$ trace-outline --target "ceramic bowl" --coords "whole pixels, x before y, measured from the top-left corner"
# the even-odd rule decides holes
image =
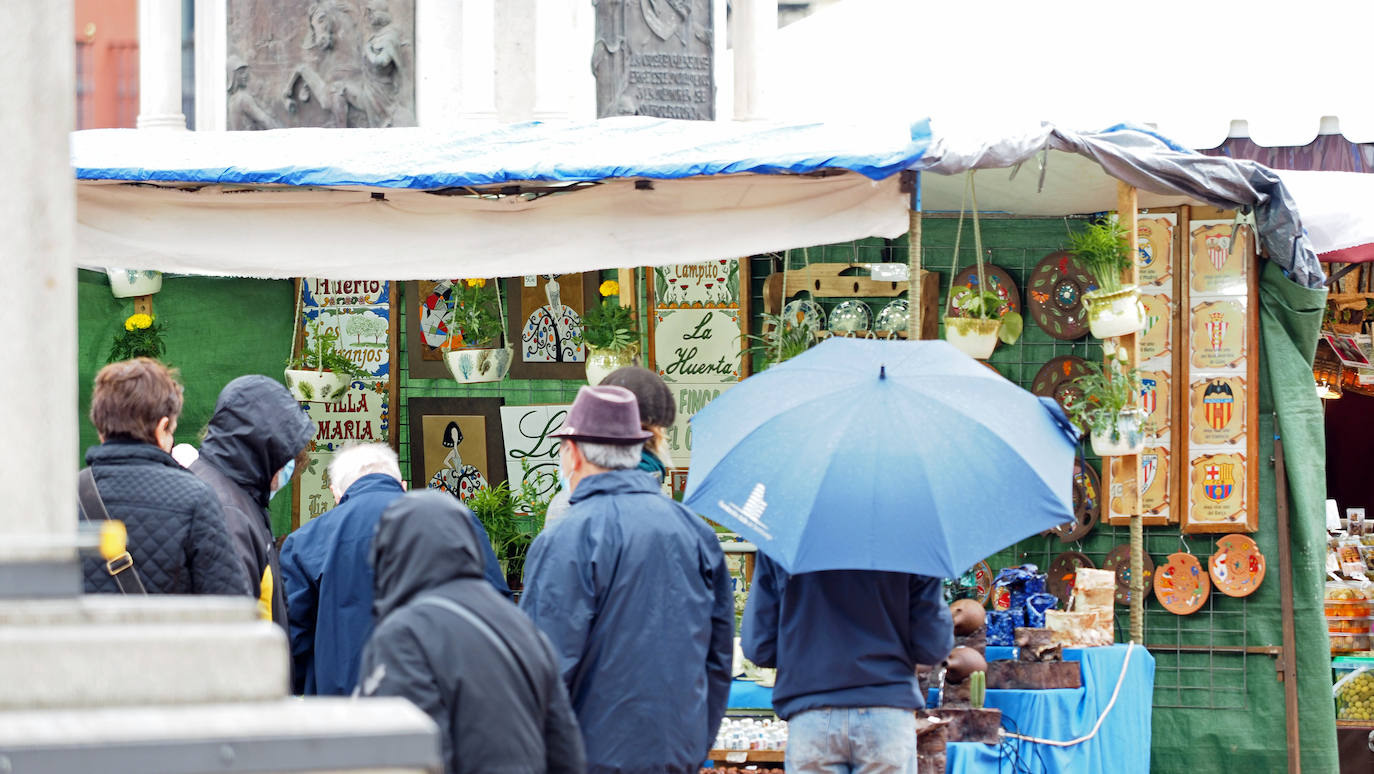
[[[826,319],[826,314],[823,308],[813,300],[807,299],[797,299],[785,305],[783,309],[784,320],[792,326],[806,326],[814,333],[825,329]]]
[[[829,316],[830,329],[838,334],[864,333],[871,329],[873,321],[873,314],[867,305],[861,301],[850,299],[842,302],[833,309]]]
[[[909,326],[910,308],[908,300],[899,298],[890,302],[878,313],[873,328],[876,332],[889,334],[901,332],[905,332]]]

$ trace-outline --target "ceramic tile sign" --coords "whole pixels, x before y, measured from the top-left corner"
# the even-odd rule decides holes
[[[1246,457],[1242,454],[1203,454],[1191,460],[1189,480],[1191,507],[1190,522],[1217,526],[1230,525],[1244,526],[1246,519]]]
[[[1189,403],[1187,411],[1191,433],[1190,440],[1192,444],[1202,446],[1227,446],[1239,444],[1244,438],[1246,430],[1247,405],[1246,380],[1242,377],[1217,376],[1193,379],[1189,388]]]
[[[1190,290],[1196,294],[1245,294],[1247,289],[1248,273],[1251,251],[1245,241],[1251,238],[1249,229],[1243,230],[1239,239],[1233,239],[1233,222],[1229,220],[1195,220],[1190,225],[1189,237],[1190,273]]]
[[[549,436],[561,427],[568,413],[569,405],[532,405],[528,406],[504,406],[500,408],[506,466],[513,490],[518,489],[524,480],[533,481],[542,497],[550,495],[557,489],[559,440]],[[529,471],[522,472],[526,463]]]
[[[1156,214],[1141,214],[1137,221],[1139,252],[1137,263],[1138,281],[1141,286],[1164,285],[1172,276],[1174,238],[1177,219],[1177,215],[1170,213],[1158,213]]]
[[[1105,486],[1108,496],[1107,505],[1109,515],[1121,517],[1133,512],[1137,490],[1135,472],[1126,469],[1125,458],[1116,456],[1104,459],[1106,478]]]
[[[390,370],[389,307],[326,307],[305,311],[305,317],[309,321],[320,323],[315,331],[332,333],[337,337],[336,348],[354,363],[376,378],[387,379]],[[314,346],[312,331],[308,326],[303,334],[307,352]]]
[[[1142,482],[1143,497],[1141,511],[1143,516],[1157,518],[1162,525],[1169,517],[1170,485],[1170,450],[1166,445],[1144,447],[1139,457],[1138,479],[1125,470],[1125,458],[1112,456],[1107,464],[1109,481],[1108,488],[1108,513],[1111,518],[1128,519],[1134,503],[1137,480]]]
[[[655,365],[658,373],[666,382],[719,383],[738,382],[741,377],[741,313],[737,308],[716,310],[704,309],[667,309],[655,311],[654,338]]]
[[[690,422],[691,417],[728,388],[728,384],[668,383],[674,395],[676,411],[675,420],[667,432],[668,449],[673,459],[669,463],[669,467],[685,465],[690,459],[692,444],[692,428]]]
[[[1146,414],[1143,429],[1146,437],[1167,438],[1170,428],[1171,406],[1171,375],[1167,369],[1157,371],[1141,371],[1141,408]]]
[[[583,363],[586,358],[586,347],[582,339],[582,324],[581,317],[588,305],[582,276],[578,274],[564,275],[532,275],[523,277],[520,284],[518,358],[524,363]]]
[[[1191,310],[1191,335],[1192,353],[1190,363],[1194,369],[1237,369],[1244,365],[1246,350],[1246,336],[1247,320],[1244,301],[1221,300],[1196,303]]]
[[[1170,298],[1163,294],[1141,294],[1141,301],[1145,310],[1145,326],[1141,332],[1139,341],[1140,357],[1142,362],[1167,355],[1171,351],[1173,308]]]
[[[315,429],[315,434],[307,446],[310,461],[301,472],[295,484],[300,509],[299,520],[302,525],[335,505],[326,470],[335,453],[348,444],[388,443],[391,415],[389,404],[389,384],[385,381],[368,381],[356,380],[343,398],[333,403],[302,403]]]
[[[303,302],[304,306],[325,308],[332,307],[389,306],[392,288],[390,282],[375,281],[336,280],[321,278],[308,278],[302,283]]]
[[[739,260],[722,259],[696,264],[681,264],[652,268],[654,284],[654,302],[657,309],[739,308],[740,276],[740,264]]]

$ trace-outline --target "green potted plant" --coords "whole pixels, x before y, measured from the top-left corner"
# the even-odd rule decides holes
[[[1011,310],[997,293],[977,290],[967,285],[952,289],[949,305],[952,310],[959,310],[959,315],[949,315],[944,318],[946,340],[957,348],[975,359],[985,359],[992,354],[999,340],[1013,345],[1023,331],[1023,320],[1020,314]],[[986,286],[980,281],[980,287]]]
[[[1141,453],[1144,442],[1142,428],[1146,414],[1141,407],[1141,384],[1138,371],[1127,364],[1126,350],[1112,346],[1106,353],[1106,365],[1090,362],[1086,364],[1087,372],[1074,381],[1083,396],[1066,406],[1071,419],[1090,436],[1094,453],[1101,457],[1121,456]]]
[[[596,386],[608,374],[624,366],[632,365],[638,348],[639,336],[634,310],[619,304],[619,283],[613,279],[601,283],[599,290],[602,299],[600,303],[587,309],[582,320],[584,341],[588,349],[586,370],[588,383]]]
[[[525,560],[533,542],[543,528],[550,498],[540,493],[538,477],[524,476],[519,491],[512,491],[508,482],[478,490],[465,502],[483,525],[510,589],[517,590],[522,586]],[[522,461],[522,469],[528,474],[528,461]]]
[[[814,332],[805,322],[805,311],[799,310],[793,316],[781,314],[766,314],[762,316],[761,335],[747,337],[752,343],[747,352],[753,359],[756,372],[786,361],[804,352],[816,344],[817,340]]]
[[[307,324],[306,344],[301,354],[290,360],[285,371],[286,385],[296,399],[303,402],[333,402],[343,398],[353,379],[370,376],[368,372],[357,365],[337,348],[338,334],[327,327],[322,327],[317,320]]]
[[[493,290],[487,290],[487,278],[467,278],[454,283],[454,304],[450,326],[454,332],[445,347],[444,358],[447,366],[456,381],[463,384],[501,381],[508,374],[513,357],[511,346],[501,346],[505,325],[501,307],[499,280],[493,282]]]
[[[162,330],[153,316],[142,313],[135,313],[124,320],[123,329],[114,338],[107,362],[111,363],[139,357],[160,358],[166,350],[161,337]]]
[[[1097,287],[1084,293],[1083,299],[1088,315],[1090,330],[1093,336],[1103,339],[1130,334],[1144,328],[1145,315],[1137,286],[1122,283],[1122,275],[1131,268],[1133,257],[1126,239],[1126,229],[1116,220],[1103,220],[1090,224],[1080,232],[1070,234],[1070,250],[1079,264],[1093,276]]]

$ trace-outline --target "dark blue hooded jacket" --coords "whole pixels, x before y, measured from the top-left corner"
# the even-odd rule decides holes
[[[953,648],[952,618],[942,596],[941,581],[931,577],[891,572],[861,571],[825,571],[791,576],[764,555],[759,553],[743,619],[741,647],[745,656],[759,666],[778,669],[773,698],[774,710],[785,720],[803,711],[825,707],[885,707],[916,709],[924,706],[915,675],[915,664],[939,664]]]
[[[373,628],[373,571],[368,561],[381,513],[405,493],[399,481],[385,473],[360,476],[348,489],[337,506],[304,525],[285,540],[280,556],[288,614],[294,694],[349,696],[357,683],[361,651]],[[511,596],[485,532],[471,512],[463,509],[478,535],[485,577],[501,594]]]
[[[707,756],[727,704],[732,653],[733,597],[723,553],[714,532],[697,516],[662,494],[656,478],[639,470],[622,470],[587,477],[576,486],[568,514],[548,527],[534,542],[527,560],[526,586],[520,605],[551,640],[584,737],[589,773],[696,772]]]

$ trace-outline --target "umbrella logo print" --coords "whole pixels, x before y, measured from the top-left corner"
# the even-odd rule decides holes
[[[757,483],[742,507],[722,500],[717,502],[721,509],[758,531],[763,538],[771,540],[772,536],[761,519],[767,505],[764,497],[766,489],[762,483]]]

